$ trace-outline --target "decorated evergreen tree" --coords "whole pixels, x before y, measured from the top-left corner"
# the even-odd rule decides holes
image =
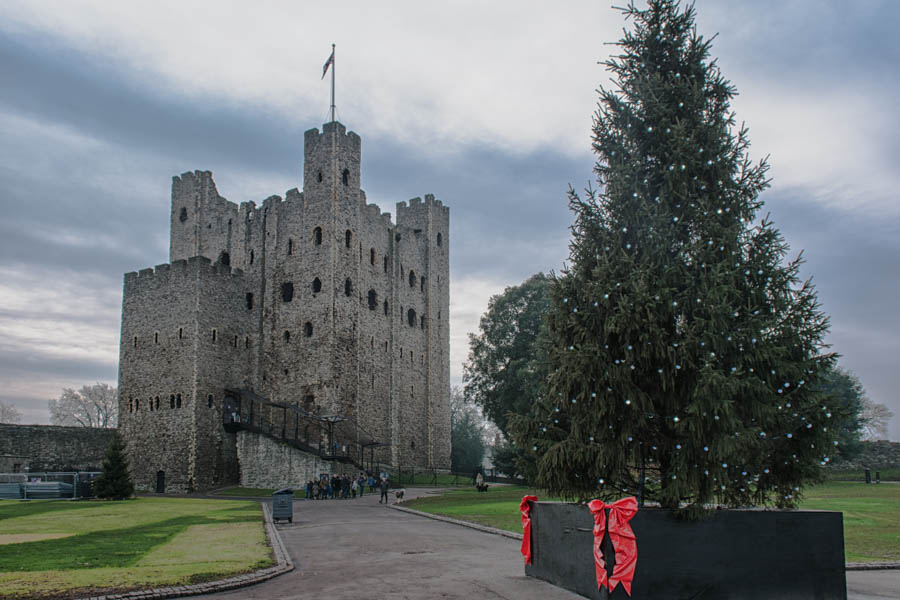
[[[568,266],[552,283],[546,394],[530,416],[516,420],[517,442],[534,452],[539,471],[538,484],[552,493],[579,500],[637,495],[696,515],[707,503],[794,506],[804,484],[816,478],[834,450],[831,413],[816,385],[819,373],[831,367],[835,357],[823,351],[828,320],[819,307],[813,286],[797,276],[802,257],[785,263],[788,246],[767,217],[759,218],[759,193],[768,186],[766,161],[750,162],[747,129],[736,126],[729,104],[736,91],[709,58],[710,42],[696,33],[693,9],[670,0],[649,0],[646,11],[631,6],[622,10],[633,26],[618,43],[621,53],[604,63],[611,73],[615,89],[602,89],[593,129],[598,187],[579,195],[570,189],[569,204],[575,215]]]
[[[108,448],[102,467],[104,472],[94,482],[94,493],[98,498],[117,500],[127,499],[133,495],[134,489],[133,483],[128,472],[128,462],[125,453],[125,446],[121,436],[117,434]]]

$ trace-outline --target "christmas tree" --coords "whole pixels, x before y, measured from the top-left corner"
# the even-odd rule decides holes
[[[823,350],[829,320],[820,309],[812,284],[799,278],[800,255],[786,263],[789,247],[767,217],[760,218],[760,193],[768,186],[766,161],[750,162],[749,143],[747,128],[737,126],[729,104],[736,92],[710,58],[710,42],[696,33],[693,8],[668,0],[649,0],[647,10],[622,9],[632,26],[618,43],[620,53],[604,63],[612,75],[613,89],[602,89],[592,131],[598,186],[581,195],[569,190],[569,205],[575,216],[568,265],[552,283],[546,392],[530,416],[516,420],[517,441],[536,454],[540,485],[551,493],[580,500],[634,495],[694,514],[708,504],[795,506],[804,484],[816,479],[834,449],[831,413],[816,385],[819,374],[830,367],[835,357]]]
[[[102,466],[103,470],[102,475],[94,481],[94,493],[98,498],[120,500],[130,498],[134,492],[134,487],[128,471],[128,462],[125,453],[125,445],[118,433],[114,438],[108,449]]]

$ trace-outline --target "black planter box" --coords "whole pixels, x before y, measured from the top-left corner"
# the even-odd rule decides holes
[[[638,511],[630,523],[636,537],[637,561],[631,593],[633,600],[654,599],[738,600],[747,599],[846,599],[846,589],[842,513],[821,511],[721,510],[702,521],[679,521],[670,510],[645,508]],[[525,573],[590,598],[619,600],[630,597],[620,584],[610,595],[606,587],[598,592],[592,550],[594,521],[587,507],[573,504],[532,502],[532,565],[525,565]],[[614,558],[608,535],[604,543],[604,556],[610,573]]]

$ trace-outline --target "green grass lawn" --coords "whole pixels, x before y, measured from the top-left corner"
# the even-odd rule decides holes
[[[842,511],[844,515],[845,554],[847,562],[900,561],[900,485],[887,483],[879,485],[848,482],[829,482],[806,490],[802,509]],[[519,506],[522,496],[532,494],[548,500],[539,492],[516,486],[491,487],[486,494],[478,493],[473,489],[450,490],[439,496],[425,497],[403,503],[410,508],[469,521],[514,532],[521,532],[521,520]]]
[[[0,598],[35,598],[116,590],[193,583],[273,565],[258,503],[243,501],[160,498],[140,498],[121,502],[82,501],[0,501]]]

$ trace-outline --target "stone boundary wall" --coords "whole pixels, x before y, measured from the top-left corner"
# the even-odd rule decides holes
[[[240,430],[237,434],[237,451],[240,474],[240,485],[244,487],[271,488],[280,489],[288,487],[302,490],[308,480],[317,478],[322,473],[356,473],[356,467],[332,461],[326,461],[312,454],[305,452],[261,434]]]
[[[104,456],[116,433],[116,429],[59,426],[47,425],[22,425],[0,424],[0,456],[16,457],[17,462],[21,457],[26,463],[14,462],[11,458],[8,462],[21,465],[20,471],[27,467],[31,472],[50,471],[100,470]]]
[[[862,469],[869,468],[871,469],[900,468],[900,442],[880,441],[870,441],[866,442],[862,442],[863,449],[859,456],[847,461],[835,461],[832,468],[839,469]]]

